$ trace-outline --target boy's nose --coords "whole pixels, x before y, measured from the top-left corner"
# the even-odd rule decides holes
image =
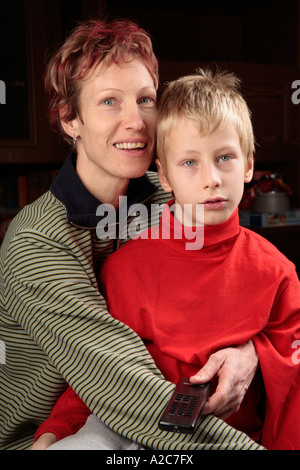
[[[204,165],[201,172],[201,177],[202,185],[204,189],[211,189],[219,187],[221,185],[221,181],[217,170],[212,164],[207,164],[209,165]]]

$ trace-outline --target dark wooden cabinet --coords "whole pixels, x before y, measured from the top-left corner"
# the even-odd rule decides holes
[[[0,51],[1,63],[6,65],[1,68],[0,77],[6,84],[6,104],[1,107],[0,162],[2,175],[7,169],[7,165],[14,167],[21,165],[42,165],[62,161],[66,152],[62,147],[60,141],[50,129],[47,114],[47,104],[43,82],[44,70],[46,62],[46,53],[59,40],[59,24],[57,20],[57,2],[49,2],[34,0],[16,1],[20,8],[16,9],[15,2],[2,2],[1,9],[1,40]],[[15,17],[18,25],[15,25]],[[22,57],[20,61],[18,54]]]

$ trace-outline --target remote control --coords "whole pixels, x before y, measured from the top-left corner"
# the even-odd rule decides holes
[[[203,384],[192,384],[188,378],[182,378],[178,384],[164,412],[159,421],[159,425],[160,429],[175,432],[180,432],[188,434],[192,434],[196,428],[202,413],[203,408],[208,398],[211,386],[210,382]]]

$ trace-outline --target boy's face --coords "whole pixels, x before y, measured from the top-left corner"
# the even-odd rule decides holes
[[[223,223],[230,217],[240,202],[244,191],[244,182],[251,182],[253,171],[253,158],[249,159],[247,163],[241,149],[238,135],[233,124],[224,124],[208,136],[202,137],[192,121],[182,116],[171,130],[165,146],[165,167],[163,171],[161,165],[158,161],[158,168],[161,184],[167,192],[173,191],[179,210],[174,214],[183,223],[182,211],[184,211],[184,205],[190,205],[186,207],[184,223],[190,218],[190,225],[211,225]],[[204,221],[196,219],[196,212],[195,207],[199,204],[204,210]],[[203,210],[197,212],[203,215]],[[190,211],[192,203],[193,211]]]

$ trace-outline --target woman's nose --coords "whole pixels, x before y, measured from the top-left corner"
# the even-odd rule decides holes
[[[145,123],[140,109],[137,103],[133,103],[127,105],[124,110],[123,119],[123,124],[126,129],[130,129],[139,130],[145,127]]]

